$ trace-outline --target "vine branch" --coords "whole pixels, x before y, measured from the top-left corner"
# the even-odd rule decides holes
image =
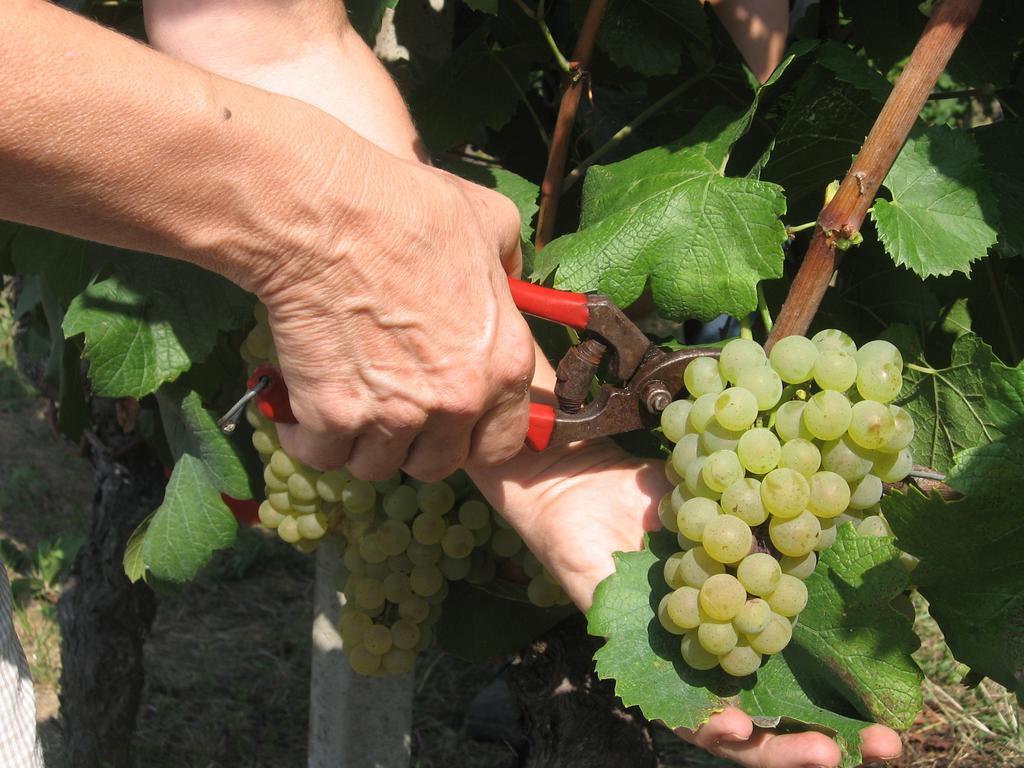
[[[541,198],[535,242],[536,249],[540,251],[552,238],[561,190],[561,186],[576,116],[581,95],[588,82],[590,64],[599,29],[610,0],[591,0],[587,10],[576,46],[573,52],[570,70],[560,105],[552,138],[546,171],[541,187]]]
[[[837,241],[847,241],[856,236],[877,191],[896,158],[926,101],[964,33],[980,8],[981,0],[944,0],[934,11],[903,72],[882,109],[860,151],[834,197],[820,212],[816,230],[766,345],[769,349],[778,339],[788,335],[805,334],[822,301],[837,264]]]

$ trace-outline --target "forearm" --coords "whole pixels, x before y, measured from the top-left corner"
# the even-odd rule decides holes
[[[303,240],[312,231],[337,230],[313,219],[317,214],[286,202],[311,198],[310,189],[329,188],[351,202],[342,212],[352,220],[337,222],[358,230],[364,179],[385,176],[389,155],[367,151],[366,142],[344,126],[308,105],[221,78],[152,51],[133,41],[39,0],[8,0],[0,11],[4,48],[0,87],[5,96],[0,131],[0,218],[36,225],[94,240],[194,261],[256,291],[269,281],[284,259],[309,248]]]

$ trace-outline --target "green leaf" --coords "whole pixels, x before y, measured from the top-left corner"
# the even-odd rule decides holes
[[[891,84],[878,72],[870,66],[847,46],[833,41],[829,41],[820,47],[817,60],[825,67],[833,72],[838,79],[871,94],[877,102],[883,102],[888,96],[891,90]]]
[[[217,427],[215,416],[203,408],[201,400],[197,393],[175,385],[164,385],[156,394],[167,442],[176,461],[187,455],[200,460],[218,490],[236,499],[254,499],[254,493],[246,463],[249,453]]]
[[[363,39],[369,46],[373,47],[386,10],[395,8],[399,0],[347,0],[345,6],[348,12],[350,22]]]
[[[146,576],[146,567],[143,556],[143,545],[153,516],[152,512],[138,525],[129,538],[124,552],[123,563],[125,574],[133,584]]]
[[[83,389],[83,384],[80,373],[81,367],[81,355],[77,345],[71,341],[64,340],[61,347],[62,351],[59,379],[59,398],[58,425],[62,434],[76,442],[81,439],[82,433],[92,422],[90,410]]]
[[[780,189],[771,183],[721,176],[732,143],[749,120],[746,115],[728,120],[717,110],[687,138],[671,146],[654,148],[614,164],[590,168],[583,188],[583,207],[579,231],[552,241],[538,257],[534,276],[543,278],[557,268],[555,283],[559,288],[602,291],[623,308],[638,299],[649,280],[658,311],[667,319],[693,317],[708,320],[723,312],[740,316],[756,307],[756,286],[759,280],[781,276],[785,230],[779,218],[785,211],[785,202]],[[704,142],[693,137],[715,136]]]
[[[558,608],[542,609],[525,602],[502,598],[463,582],[451,582],[441,617],[435,627],[437,644],[444,650],[471,661],[480,661],[517,652],[578,609],[572,606]]]
[[[493,15],[497,15],[498,11],[498,0],[464,0],[465,4],[473,10],[481,11]]]
[[[844,754],[844,767],[859,763],[859,731],[873,718],[896,727],[909,726],[920,707],[920,674],[910,657],[918,644],[910,623],[887,604],[907,587],[907,576],[898,559],[898,552],[888,540],[857,537],[850,526],[843,527],[832,550],[823,554],[817,572],[808,580],[809,604],[796,627],[793,641],[784,653],[770,657],[756,675],[736,680],[719,671],[699,672],[686,667],[678,653],[679,638],[664,631],[656,618],[656,606],[668,589],[662,577],[662,559],[676,549],[673,535],[661,533],[649,536],[649,548],[640,552],[614,554],[616,572],[598,586],[593,607],[588,615],[590,632],[609,638],[595,656],[599,676],[616,680],[616,692],[627,706],[638,706],[648,719],[660,719],[669,727],[697,727],[722,705],[733,702],[753,716],[774,720],[782,718],[834,734]]]
[[[982,160],[997,201],[999,213],[999,243],[1006,251],[1024,256],[1024,218],[1019,214],[1024,208],[1024,152],[1020,152],[1024,144],[1024,123],[1020,120],[1004,120],[997,123],[975,129],[972,133],[981,150]]]
[[[1002,433],[990,412],[991,403],[985,379],[1000,365],[989,347],[974,334],[964,334],[954,342],[948,367],[934,367],[919,353],[914,364],[925,370],[905,369],[904,384],[898,403],[912,414],[916,429],[911,451],[916,461],[941,472],[948,471],[953,465],[955,455],[966,448],[989,443],[1001,437]]]
[[[162,383],[174,380],[195,362],[202,361],[213,348],[219,331],[239,328],[250,320],[251,297],[222,278],[193,266],[145,255],[132,255],[117,262],[117,274],[91,285],[73,300],[64,318],[64,333],[69,338],[80,333],[86,335],[83,354],[90,362],[89,376],[96,394],[109,397],[130,396],[139,398],[156,390]]]
[[[976,17],[970,24],[947,65],[946,70],[958,84],[964,87],[978,87],[993,86],[1001,88],[1009,85],[1019,41],[1020,27],[1014,28],[1013,20],[1014,14],[1020,22],[1019,4],[1013,0],[990,0],[981,4]]]
[[[887,73],[900,61],[909,55],[922,33],[928,18],[920,10],[918,2],[878,2],[874,0],[843,0],[843,9],[850,20],[848,27],[852,42],[861,47],[880,70]]]
[[[25,226],[18,229],[11,244],[13,264],[19,273],[42,275],[50,289],[58,299],[65,306],[87,286],[106,260],[107,254],[117,251],[97,244],[39,228]]]
[[[971,452],[958,461],[958,473],[988,474],[988,483],[1000,488],[1001,501],[968,498],[945,503],[938,495],[928,498],[912,487],[906,495],[891,495],[883,499],[883,510],[901,548],[921,560],[912,576],[956,659],[971,667],[972,674],[987,676],[1014,692],[1024,705],[1024,572],[1024,521],[1020,514],[1019,501],[1024,491],[1020,468],[1024,458],[1024,441],[1017,437],[979,449],[982,455]],[[1014,462],[1011,467],[992,460],[997,449]]]
[[[474,138],[483,127],[498,131],[510,121],[527,89],[532,64],[542,58],[543,52],[534,42],[525,42],[506,47],[500,47],[490,42],[488,25],[482,25],[411,95],[410,106],[423,140],[433,151],[442,151],[459,142]]]
[[[881,199],[875,201],[872,217],[876,224],[879,236],[895,263],[909,267],[920,276],[947,275],[957,271],[969,274],[971,263],[982,258],[996,241],[998,216],[994,196],[979,157],[979,149],[970,134],[940,126],[920,133],[910,139],[899,154],[884,183],[893,196],[892,202]]]
[[[153,515],[142,545],[143,564],[158,578],[173,582],[182,582],[192,578],[202,565],[206,563],[214,551],[230,546],[235,540],[237,525],[235,518],[225,504],[207,469],[199,458],[185,454],[176,463],[166,489],[164,500]]]

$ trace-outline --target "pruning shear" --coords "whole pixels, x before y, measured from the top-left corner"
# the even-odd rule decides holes
[[[526,445],[535,451],[580,440],[623,433],[655,425],[661,412],[684,391],[683,374],[690,362],[699,357],[718,356],[718,348],[694,348],[669,352],[657,346],[604,294],[567,292],[508,278],[514,303],[523,313],[568,326],[579,332],[581,341],[568,350],[557,367],[555,393],[558,407],[531,402]],[[255,398],[262,414],[276,422],[295,423],[289,402],[287,389],[280,371],[270,363],[258,366],[247,381],[247,392],[217,423],[224,432],[232,432],[246,404]],[[604,383],[590,401],[591,382],[607,357],[609,376],[618,383]]]

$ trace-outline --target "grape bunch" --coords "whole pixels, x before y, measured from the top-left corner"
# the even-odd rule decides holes
[[[838,330],[823,330],[811,339],[794,336],[781,339],[768,356],[757,342],[737,338],[722,347],[720,358],[695,358],[683,372],[688,399],[672,402],[661,415],[662,433],[674,446],[665,471],[676,488],[659,503],[659,516],[665,528],[676,533],[680,550],[664,561],[664,580],[671,589],[658,606],[659,621],[666,630],[681,637],[680,655],[690,667],[703,670],[719,667],[732,676],[750,675],[760,667],[764,655],[780,652],[790,641],[794,625],[809,596],[804,581],[815,569],[817,554],[833,544],[839,524],[853,521],[862,535],[890,535],[878,506],[885,482],[901,481],[913,467],[909,448],[915,429],[910,414],[892,402],[901,391],[903,362],[899,350],[884,340],[871,341],[858,349],[851,338]]]
[[[481,586],[494,581],[500,568],[528,581],[527,598],[540,607],[568,604],[568,596],[505,520],[487,504],[462,471],[438,483],[424,483],[399,473],[385,481],[373,482],[358,479],[345,469],[318,471],[292,458],[281,448],[275,424],[250,403],[245,412],[253,431],[252,442],[264,465],[265,500],[259,506],[259,519],[264,526],[301,551],[310,553],[328,538],[336,546],[343,564],[339,589],[346,597],[339,624],[344,650],[355,672],[370,675],[406,673],[412,669],[417,653],[429,644],[451,582],[463,580]],[[240,351],[251,370],[261,363],[277,359],[264,308],[258,304],[255,327],[245,339]]]

